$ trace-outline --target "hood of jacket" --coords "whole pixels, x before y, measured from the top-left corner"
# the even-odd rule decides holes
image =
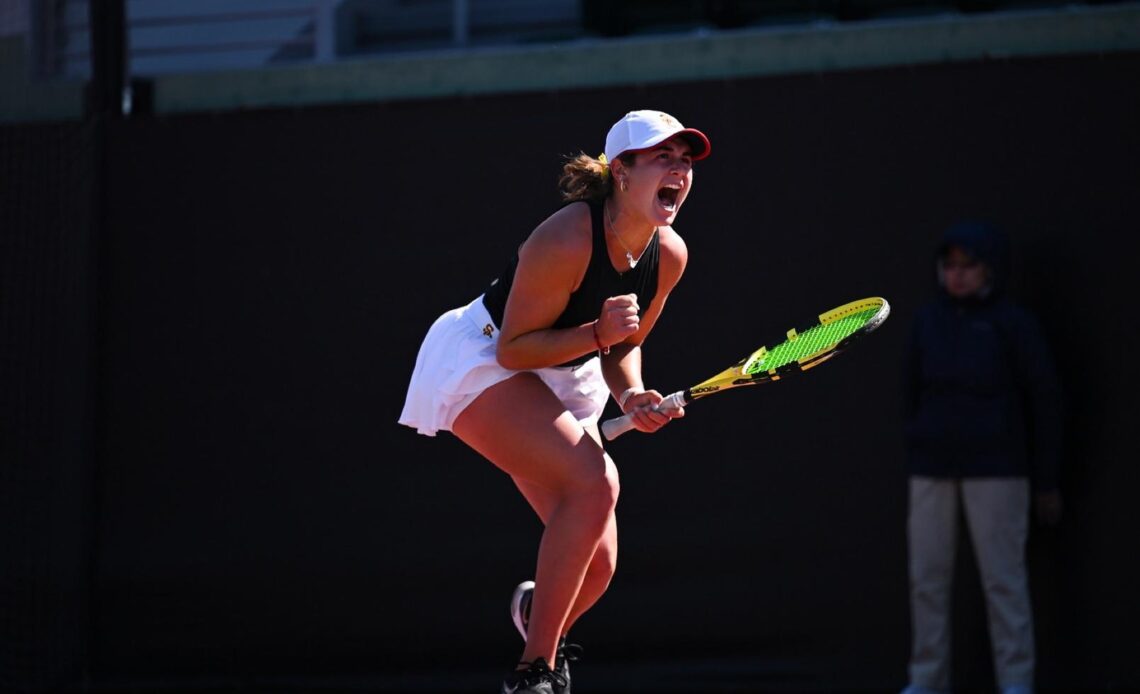
[[[990,270],[989,285],[975,301],[989,302],[995,300],[1005,292],[1010,268],[1010,246],[1008,237],[999,229],[990,223],[973,221],[955,223],[945,231],[936,253],[936,268],[940,267],[941,261],[953,247],[957,247],[972,257],[986,264]],[[938,284],[943,296],[947,296],[940,270],[938,270]]]

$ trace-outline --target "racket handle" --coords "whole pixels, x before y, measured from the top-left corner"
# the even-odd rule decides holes
[[[628,414],[605,421],[601,425],[601,431],[606,439],[611,441],[623,434],[635,428],[632,414]],[[654,410],[660,412],[666,412],[682,408],[687,404],[684,391],[679,391],[664,398]]]

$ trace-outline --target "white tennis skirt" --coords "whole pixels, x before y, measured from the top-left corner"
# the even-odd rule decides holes
[[[420,348],[399,423],[414,428],[421,434],[433,436],[440,430],[449,431],[456,417],[486,389],[518,373],[500,366],[495,355],[499,332],[486,309],[480,296],[466,306],[449,311],[438,318],[429,330]],[[579,367],[553,367],[531,370],[549,387],[573,416],[584,425],[596,423],[610,395],[601,371],[600,359],[595,356]]]

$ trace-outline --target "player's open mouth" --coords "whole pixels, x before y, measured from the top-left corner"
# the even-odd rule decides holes
[[[657,192],[657,201],[666,211],[673,212],[676,208],[681,189],[679,184],[675,186],[671,185],[660,188]]]

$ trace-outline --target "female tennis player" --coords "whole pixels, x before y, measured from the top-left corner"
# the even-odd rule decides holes
[[[611,393],[625,413],[634,413],[637,430],[655,432],[684,410],[663,414],[653,410],[663,397],[643,384],[641,347],[685,267],[688,250],[671,226],[693,185],[693,162],[709,155],[708,137],[660,111],[641,110],[626,114],[608,132],[604,154],[597,159],[582,154],[566,162],[559,184],[566,204],[534,229],[500,277],[469,305],[445,313],[431,326],[418,355],[400,422],[430,436],[446,429],[508,474],[544,523],[532,593],[527,581],[525,607],[517,590],[511,609],[526,642],[518,669],[506,677],[501,690],[507,694],[561,694],[570,690],[563,635],[605,592],[615,569],[617,537],[614,511],[619,487],[616,466],[604,449],[597,427],[599,417]]]

